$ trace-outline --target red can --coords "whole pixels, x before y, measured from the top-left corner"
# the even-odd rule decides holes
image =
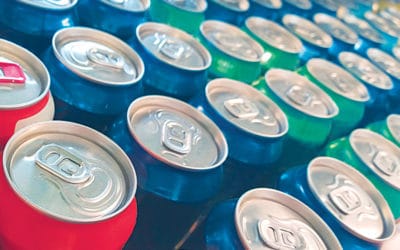
[[[35,55],[23,48],[13,43],[0,39],[0,119],[1,123],[0,132],[0,151],[7,142],[7,141],[18,129],[39,121],[45,121],[52,120],[54,116],[54,105],[52,97],[50,93],[50,80],[48,72],[44,65]]]
[[[136,223],[137,211],[137,206],[134,198],[136,190],[136,174],[131,162],[124,152],[113,142],[101,133],[79,124],[61,121],[49,121],[34,124],[22,129],[13,135],[8,142],[3,152],[0,179],[0,249],[14,250],[37,249],[50,250],[61,249],[86,250],[90,249],[103,250],[122,249],[130,236]]]

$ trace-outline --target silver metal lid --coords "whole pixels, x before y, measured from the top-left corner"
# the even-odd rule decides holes
[[[132,12],[143,12],[150,8],[150,0],[98,0],[108,5],[121,10]],[[95,4],[97,3],[92,3]]]
[[[371,61],[386,73],[395,78],[399,80],[400,80],[400,62],[398,61],[390,55],[383,51],[379,49],[373,48],[369,48],[367,51],[367,55],[370,61]]]
[[[251,2],[254,2],[260,4],[260,5],[270,9],[280,9],[282,6],[282,0],[251,0]]]
[[[337,115],[339,111],[336,104],[327,94],[314,84],[312,83],[306,78],[292,71],[279,69],[270,69],[265,75],[265,80],[268,87],[281,99],[290,106],[310,116],[329,119]]]
[[[351,146],[363,163],[385,182],[394,188],[400,191],[400,149],[393,143],[379,134],[366,129],[357,129],[352,132],[349,138]]]
[[[250,5],[249,0],[210,0],[231,10],[238,12],[245,12],[249,9]]]
[[[30,106],[40,101],[49,93],[50,85],[50,79],[49,74],[45,66],[37,57],[27,50],[15,44],[2,39],[0,39],[0,110],[9,109],[15,109]]]
[[[310,10],[312,8],[312,4],[310,0],[283,0],[284,2],[292,5],[295,6],[300,9],[305,10]]]
[[[374,65],[368,60],[354,53],[350,52],[341,52],[338,57],[339,61],[343,67],[358,78],[362,80],[366,83],[371,85],[377,88],[388,90],[393,88],[393,84],[391,80],[387,75]]]
[[[388,116],[386,120],[387,126],[391,134],[398,143],[400,143],[400,115],[396,114],[392,114]]]
[[[256,188],[248,191],[241,196],[237,202],[235,209],[235,225],[237,233],[244,249],[305,249],[309,250],[342,249],[341,245],[332,231],[315,212],[295,198],[277,190],[264,188]]]
[[[251,134],[268,138],[274,138],[281,137],[287,133],[288,129],[288,122],[286,116],[278,106],[268,98],[260,92],[247,84],[237,81],[225,78],[221,78],[210,81],[207,85],[205,90],[207,99],[211,106],[230,123]]]
[[[144,73],[144,65],[142,60],[134,50],[121,40],[107,33],[93,29],[81,27],[72,27],[59,30],[53,37],[52,43],[53,51],[58,60],[72,72],[85,79],[103,85],[129,85],[134,84],[141,80]]]
[[[392,53],[395,58],[399,61],[400,61],[400,45],[397,45],[392,48]]]
[[[240,59],[244,61],[255,62],[259,62],[264,51],[262,47],[254,40],[247,34],[235,26],[229,24],[224,22],[212,20],[208,20],[203,22],[200,27],[200,30],[202,34],[210,43],[221,51],[235,58]]]
[[[77,4],[78,0],[17,0],[15,1],[20,2],[24,4],[34,6],[40,8],[51,10],[54,10],[67,9],[71,8]]]
[[[302,42],[295,36],[287,30],[275,22],[263,18],[257,17],[248,17],[245,22],[245,26],[254,34],[261,39],[266,43],[273,47],[285,52],[290,53],[297,54],[301,52],[303,48]]]
[[[371,11],[367,11],[369,12],[364,13],[364,18],[368,21],[377,29],[389,35],[394,37],[398,37],[400,34],[400,32],[398,28],[397,28],[385,19],[382,17],[376,14]]]
[[[207,1],[205,0],[163,0],[167,3],[178,8],[186,11],[200,13],[204,12],[207,8]]]
[[[136,36],[143,47],[159,60],[174,67],[191,71],[199,71],[206,70],[211,64],[211,56],[207,49],[190,35],[180,30],[165,24],[150,22],[146,22],[138,26],[136,30]]]
[[[324,48],[328,48],[332,46],[333,41],[331,36],[324,31],[315,24],[306,19],[299,16],[290,14],[287,14],[283,17],[282,21],[285,27],[293,33],[302,39],[316,46]]]
[[[108,219],[122,212],[133,200],[136,190],[136,175],[131,162],[124,152],[113,142],[105,136],[94,130],[78,124],[61,121],[52,121],[34,124],[19,131],[10,139],[4,150],[3,159],[4,171],[9,184],[16,193],[29,205],[43,213],[58,219],[71,222],[95,222]]]
[[[311,191],[319,201],[338,221],[347,231],[361,239],[377,244],[383,242],[393,236],[395,228],[393,223],[395,223],[393,215],[386,201],[374,185],[370,182],[359,172],[345,163],[330,157],[318,157],[311,161],[308,166],[307,173],[307,178]]]
[[[341,5],[340,1],[336,0],[312,0],[312,2],[321,6],[323,6],[323,8],[327,9],[333,12],[336,12],[338,10]]]
[[[227,143],[224,136],[220,130],[212,121],[199,111],[184,102],[172,98],[161,96],[150,95],[139,98],[132,102],[128,110],[128,121],[130,132],[137,143],[154,158],[173,167],[189,171],[198,171],[207,170],[219,167],[226,159],[228,151]]]
[[[322,29],[329,34],[335,38],[348,44],[352,45],[356,44],[358,40],[358,36],[356,32],[355,32],[345,24],[338,19],[332,16],[323,13],[319,13],[314,15],[313,19],[316,24]]]
[[[347,98],[354,101],[361,102],[365,102],[369,100],[369,95],[368,90],[365,85],[360,82],[348,72],[339,66],[324,59],[314,58],[308,61],[306,65],[307,71],[322,84],[337,94]]]

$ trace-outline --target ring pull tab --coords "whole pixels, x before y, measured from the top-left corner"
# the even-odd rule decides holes
[[[109,67],[117,69],[123,69],[124,65],[124,59],[118,54],[112,51],[107,50],[98,48],[91,48],[86,52],[89,60],[94,63],[104,67]]]
[[[268,247],[274,249],[298,249],[303,245],[296,231],[286,225],[284,225],[277,219],[273,220],[272,218],[270,219],[266,219],[258,221],[257,230],[258,228],[258,233],[263,244]]]
[[[181,154],[188,154],[191,150],[192,137],[192,133],[190,129],[176,121],[171,120],[167,120],[163,125],[162,130],[162,142],[164,146],[176,153]]]
[[[329,76],[335,86],[343,93],[347,93],[351,92],[354,88],[349,84],[347,83],[349,82],[339,76],[339,74],[335,72],[332,72]]]
[[[393,156],[384,151],[378,151],[374,156],[372,160],[373,165],[378,169],[384,174],[388,176],[393,176],[397,174],[398,170],[398,163],[394,158]]]
[[[85,182],[89,179],[91,175],[89,170],[87,166],[83,160],[74,154],[68,151],[62,147],[58,145],[54,144],[49,144],[44,146],[43,146],[37,151],[36,156],[35,162],[38,166],[47,171],[66,182],[74,184],[77,184]]]
[[[363,206],[360,196],[357,191],[353,188],[349,186],[340,186],[329,193],[328,197],[336,208],[344,215],[346,215],[354,213],[360,208]]]
[[[295,86],[290,87],[288,91],[287,90],[286,95],[290,101],[291,101],[298,105],[303,106],[310,106],[311,103],[313,98],[313,93],[302,87],[297,85],[293,85]]]
[[[170,59],[179,60],[183,55],[185,51],[185,48],[181,42],[179,42],[166,38],[165,38],[159,42],[158,47],[159,51],[164,55],[170,58]]]
[[[23,71],[23,70],[19,64],[8,62],[0,62],[0,84],[24,84],[26,81],[26,77]]]
[[[241,98],[233,98],[235,99],[231,99],[224,101],[224,106],[227,111],[233,116],[236,118],[241,119],[250,119],[254,118],[258,116],[260,112],[256,105],[252,102],[248,100]]]

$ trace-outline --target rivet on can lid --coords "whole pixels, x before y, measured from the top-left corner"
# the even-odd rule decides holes
[[[79,1],[77,0],[18,0],[16,1],[21,2],[28,5],[32,5],[40,8],[52,10],[51,9],[57,10],[60,9],[67,9],[72,7]]]
[[[0,84],[6,84],[4,83],[13,84],[24,84],[26,80],[23,70],[17,63],[5,62],[1,62],[0,60]]]
[[[205,11],[207,7],[207,1],[203,0],[163,0],[166,2],[171,5],[184,10],[187,11],[200,13]]]
[[[370,60],[378,66],[382,70],[398,80],[400,80],[400,62],[388,54],[381,50],[376,48],[369,48],[367,51],[367,55]]]
[[[147,10],[150,6],[150,0],[99,0],[102,2],[109,5],[114,7],[125,11],[138,12],[143,12]]]
[[[398,142],[396,143],[400,143],[400,115],[396,114],[392,114],[388,116],[386,120],[387,126],[391,134],[395,139]]]

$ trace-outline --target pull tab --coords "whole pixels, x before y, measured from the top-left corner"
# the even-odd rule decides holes
[[[185,49],[182,43],[180,42],[174,41],[167,38],[165,38],[159,42],[158,48],[160,52],[161,53],[166,56],[172,59],[176,60],[180,59],[185,51]]]
[[[382,151],[378,151],[375,155],[372,160],[373,165],[378,169],[384,174],[388,176],[392,176],[396,174],[398,168],[396,160],[389,154],[386,152]]]
[[[0,83],[24,84],[26,81],[26,77],[22,69],[19,64],[7,62],[0,62]]]
[[[191,151],[192,135],[190,129],[179,123],[171,120],[167,120],[163,125],[162,130],[162,142],[164,146],[173,151],[180,154],[186,154]]]
[[[89,60],[94,63],[105,67],[109,67],[119,69],[123,69],[125,63],[123,57],[114,52],[98,48],[90,48],[86,53]]]
[[[288,91],[286,92],[286,96],[293,102],[301,106],[310,106],[313,96],[313,94],[309,91],[300,86],[296,85],[295,85],[291,87],[290,87]]]
[[[268,247],[274,249],[299,249],[302,245],[301,241],[296,231],[295,231],[288,227],[282,225],[281,226],[279,222],[266,219],[258,221],[258,233],[263,243]]]
[[[348,93],[352,91],[353,89],[353,87],[352,86],[348,84],[348,82],[340,77],[339,77],[338,73],[334,72],[329,75],[329,76],[335,86],[343,93]]]
[[[259,110],[256,105],[252,102],[248,100],[241,98],[234,98],[236,99],[232,99],[224,101],[224,106],[227,111],[232,115],[237,118],[242,119],[247,119],[256,117],[259,113]]]
[[[36,154],[36,158],[35,161],[37,165],[47,171],[61,179],[67,182],[75,184],[82,183],[88,180],[90,176],[89,171],[84,161],[72,153],[68,151],[62,147],[55,144],[50,144],[42,147],[39,150]]]
[[[330,200],[331,200],[333,204],[342,214],[347,215],[353,213],[361,207],[362,205],[361,199],[357,191],[353,188],[349,186],[342,186],[330,192],[328,196]]]

